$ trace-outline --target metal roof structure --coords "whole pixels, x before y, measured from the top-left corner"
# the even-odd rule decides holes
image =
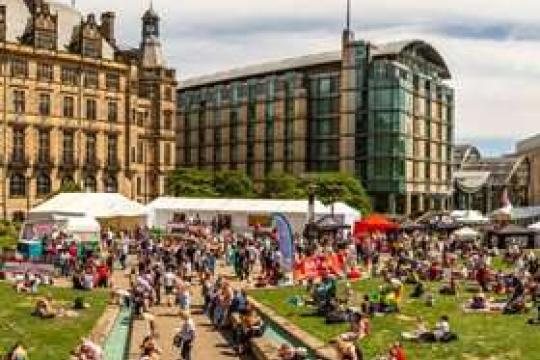
[[[485,172],[489,173],[489,179],[487,180],[491,185],[498,186],[503,186],[507,184],[518,168],[527,159],[522,156],[505,156],[507,157],[487,158],[483,158],[473,162],[465,162],[462,166],[461,173],[468,172],[473,172],[477,173],[481,172]]]
[[[180,82],[179,89],[187,89],[233,80],[239,80],[255,76],[260,76],[309,67],[333,63],[337,63],[342,61],[342,55],[341,51],[331,51],[267,62],[260,64],[237,68],[226,71],[217,72],[213,74],[196,77]],[[420,40],[405,40],[407,41],[393,42],[376,46],[372,46],[372,56],[376,58],[381,57],[397,57],[407,52],[418,55],[431,62],[439,68],[440,76],[445,79],[450,78],[450,73],[447,66],[442,57],[432,46],[425,42]]]
[[[179,83],[179,88],[184,89],[203,86],[210,84],[228,81],[234,79],[240,79],[287,71],[308,67],[327,64],[341,61],[341,52],[336,51],[327,52],[285,59],[277,61],[273,61],[260,64],[237,68],[208,75],[188,79]]]

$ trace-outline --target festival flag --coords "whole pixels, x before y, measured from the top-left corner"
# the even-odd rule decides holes
[[[290,273],[293,269],[294,254],[293,235],[292,228],[286,217],[283,214],[277,213],[272,215],[273,221],[274,222],[277,239],[282,257],[282,270]]]

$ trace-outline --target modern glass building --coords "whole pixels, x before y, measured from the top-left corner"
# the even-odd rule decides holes
[[[222,72],[181,82],[178,92],[178,109],[177,166],[212,169],[237,169],[247,172],[259,186],[269,171],[281,171],[299,174],[310,172],[339,171],[353,174],[361,180],[371,196],[377,211],[401,214],[419,213],[432,209],[448,208],[452,187],[452,156],[454,136],[454,91],[448,84],[450,72],[443,58],[431,45],[419,40],[406,41],[380,45],[354,39],[352,32],[344,30],[341,51],[311,55]]]

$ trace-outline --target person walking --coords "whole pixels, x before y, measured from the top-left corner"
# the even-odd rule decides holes
[[[187,312],[183,313],[184,321],[178,333],[175,337],[174,341],[176,346],[179,348],[181,357],[182,360],[191,360],[191,353],[196,335],[196,331],[195,324],[190,314]]]

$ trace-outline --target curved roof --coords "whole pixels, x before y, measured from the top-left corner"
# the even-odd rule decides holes
[[[490,173],[490,183],[494,185],[498,185],[502,186],[507,185],[512,177],[521,165],[528,161],[525,156],[506,156],[508,157],[492,158],[484,158],[474,162],[464,163],[461,169],[461,172],[479,172],[484,171]]]
[[[447,65],[443,58],[440,54],[433,46],[426,42],[421,40],[405,40],[403,41],[392,42],[378,46],[376,48],[373,55],[376,57],[395,56],[402,55],[407,52],[411,52],[425,59],[439,68],[439,74],[443,79],[451,79],[451,74]]]

